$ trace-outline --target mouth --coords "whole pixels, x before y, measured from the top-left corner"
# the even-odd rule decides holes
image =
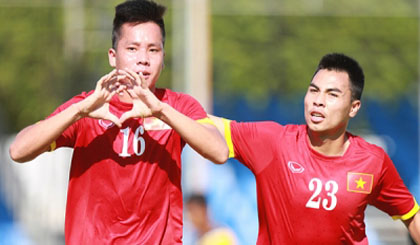
[[[315,123],[319,123],[323,121],[325,119],[325,115],[320,112],[316,111],[311,111],[310,114],[311,121]]]
[[[137,74],[147,80],[150,76],[150,72],[144,71],[140,71],[138,72],[137,73]]]

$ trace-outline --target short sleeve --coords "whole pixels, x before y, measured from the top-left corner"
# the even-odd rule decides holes
[[[233,152],[231,155],[237,159],[255,173],[262,171],[266,166],[274,160],[277,155],[276,150],[277,142],[282,133],[283,126],[273,122],[240,122],[230,121],[229,128],[225,134],[226,142],[231,145]]]
[[[180,93],[178,93],[178,96],[176,101],[173,106],[173,107],[181,113],[193,119],[194,120],[198,120],[207,118],[207,114],[203,108],[198,101],[191,96],[186,94]]]
[[[52,151],[56,149],[56,148],[65,147],[73,147],[75,143],[76,139],[77,132],[76,130],[78,127],[79,122],[84,119],[82,119],[68,127],[54,142],[52,142],[50,147]],[[48,116],[47,119],[56,115],[72,105],[82,100],[88,96],[90,94],[88,94],[84,92],[85,93],[83,93],[72,98],[58,107],[55,111]]]
[[[419,209],[419,207],[416,201],[403,182],[398,173],[394,165],[388,155],[384,153],[384,161],[382,170],[381,174],[373,200],[371,200],[371,204],[390,215],[394,219],[399,219],[406,220],[412,217],[416,214]]]

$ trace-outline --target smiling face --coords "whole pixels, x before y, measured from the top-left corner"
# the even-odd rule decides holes
[[[115,49],[110,49],[108,53],[109,61],[110,65],[118,69],[129,69],[139,74],[141,72],[150,89],[154,91],[156,83],[164,66],[164,54],[162,34],[159,26],[153,22],[139,23],[141,24],[131,23],[126,23],[121,26],[120,36]]]
[[[342,135],[346,130],[349,120],[357,114],[361,104],[360,100],[352,100],[351,86],[348,74],[346,72],[333,70],[321,69],[314,76],[305,96],[304,102],[305,110],[305,119],[310,131],[314,133],[320,134],[325,137],[336,137]]]

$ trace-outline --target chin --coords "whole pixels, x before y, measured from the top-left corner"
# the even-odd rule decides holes
[[[307,123],[308,129],[313,132],[319,133],[326,132],[327,130],[326,128],[321,125],[317,124],[309,123]]]

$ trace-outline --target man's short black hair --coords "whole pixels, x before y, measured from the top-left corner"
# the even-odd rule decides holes
[[[187,199],[187,204],[199,204],[197,205],[205,207],[207,206],[207,202],[206,197],[202,194],[196,193],[192,193]]]
[[[343,54],[337,53],[331,53],[322,57],[319,63],[316,71],[314,75],[320,70],[325,69],[329,70],[342,71],[346,72],[348,74],[351,84],[352,100],[360,100],[363,91],[364,85],[364,74],[362,69],[356,60]]]
[[[113,21],[112,42],[112,46],[115,50],[120,36],[121,26],[126,23],[136,23],[136,24],[149,22],[153,22],[157,24],[161,29],[163,45],[165,42],[165,37],[166,35],[164,23],[163,16],[167,8],[152,1],[146,0],[129,0],[120,4],[115,7],[115,16]]]

